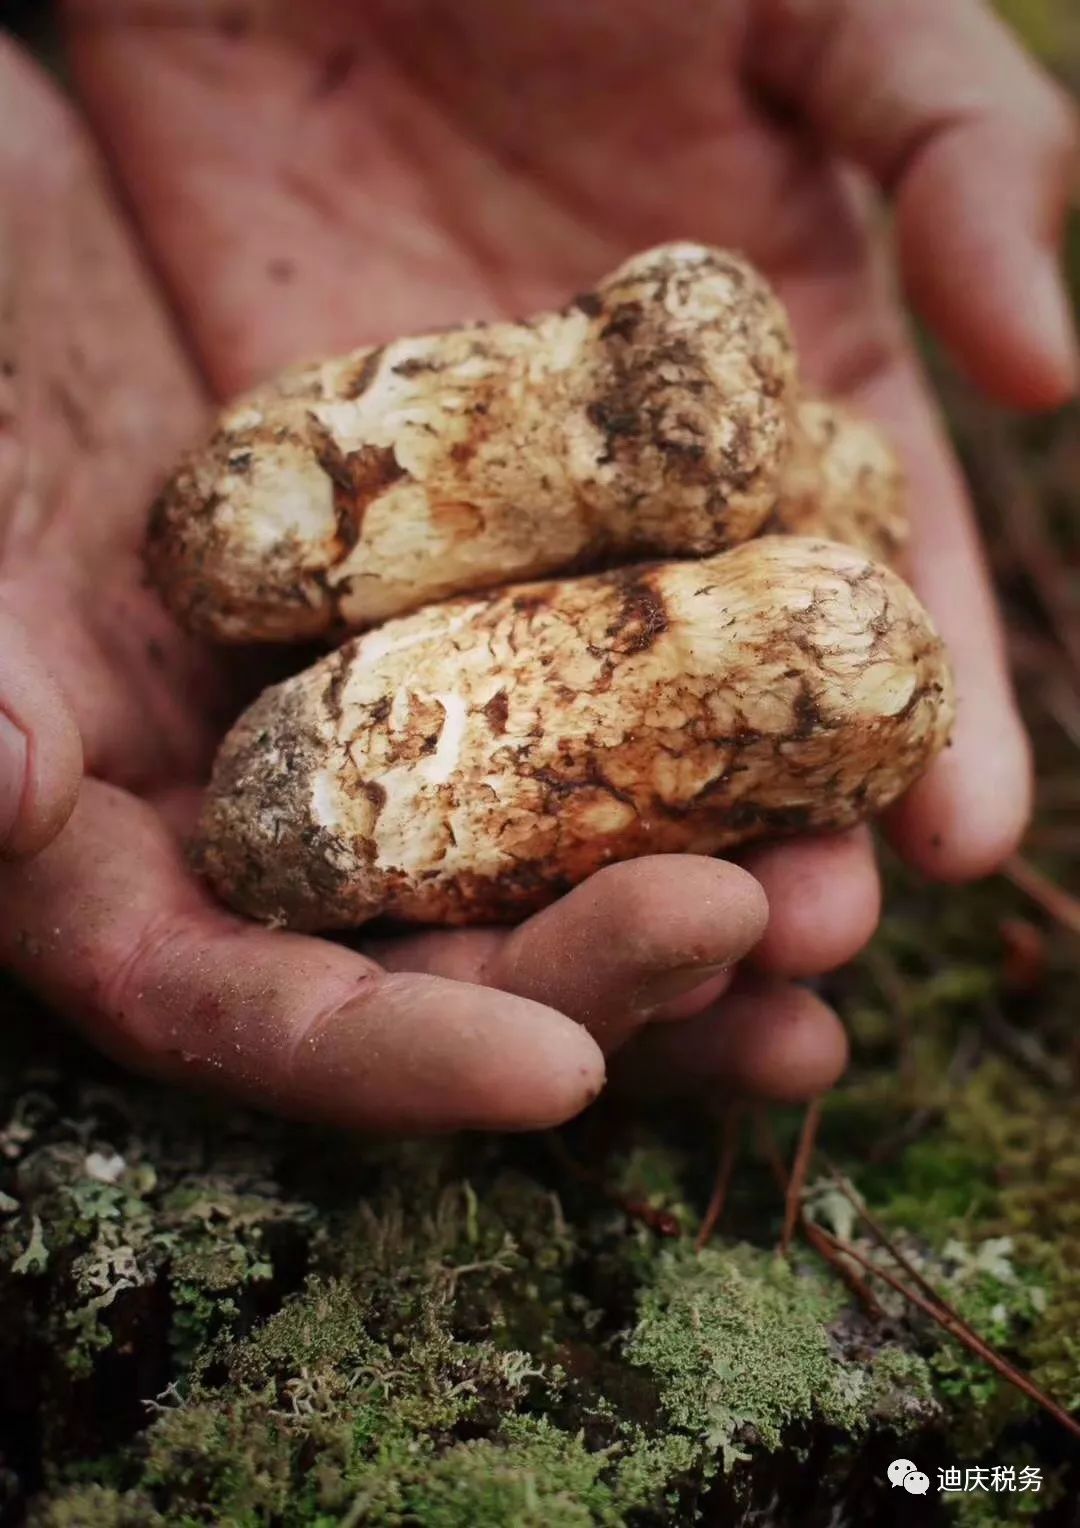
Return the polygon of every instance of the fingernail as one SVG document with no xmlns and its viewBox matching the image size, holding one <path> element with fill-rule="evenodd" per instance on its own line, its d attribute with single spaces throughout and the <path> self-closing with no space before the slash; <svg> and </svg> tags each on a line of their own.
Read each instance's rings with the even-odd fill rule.
<svg viewBox="0 0 1080 1528">
<path fill-rule="evenodd" d="M 729 963 L 714 963 L 706 965 L 670 969 L 648 979 L 636 993 L 634 1005 L 638 1011 L 644 1012 L 670 1002 L 689 993 L 729 969 Z"/>
<path fill-rule="evenodd" d="M 28 748 L 26 735 L 7 717 L 0 712 L 0 852 L 5 848 L 16 827 L 26 785 Z"/>
</svg>

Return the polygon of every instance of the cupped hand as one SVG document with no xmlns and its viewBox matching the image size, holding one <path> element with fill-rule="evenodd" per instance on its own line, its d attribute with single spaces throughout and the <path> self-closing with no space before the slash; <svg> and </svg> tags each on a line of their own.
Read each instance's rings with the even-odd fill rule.
<svg viewBox="0 0 1080 1528">
<path fill-rule="evenodd" d="M 0 768 L 7 789 L 6 866 L 0 867 L 0 960 L 119 1059 L 161 1076 L 219 1088 L 286 1113 L 367 1129 L 523 1128 L 554 1123 L 579 1111 L 603 1086 L 605 1058 L 695 984 L 725 985 L 725 971 L 760 939 L 767 912 L 760 886 L 737 866 L 679 856 L 611 868 L 517 930 L 422 934 L 368 951 L 262 928 L 228 915 L 187 870 L 180 842 L 222 727 L 267 676 L 267 657 L 206 651 L 176 629 L 143 579 L 140 549 L 149 501 L 176 454 L 204 428 L 211 401 L 189 362 L 145 261 L 116 207 L 84 130 L 24 58 L 0 50 L 0 97 L 7 103 L 10 130 L 0 136 L 0 375 L 3 379 L 0 498 L 0 698 L 14 746 Z M 732 1026 L 712 1064 L 713 1076 L 796 1092 L 828 1082 L 840 1066 L 843 1040 L 827 1012 L 807 997 L 785 1021 L 793 1041 L 780 1065 L 764 1056 L 757 1026 Z"/>
<path fill-rule="evenodd" d="M 1027 759 L 968 509 L 899 318 L 867 176 L 892 195 L 903 275 L 916 300 L 980 381 L 1016 403 L 1050 405 L 1073 388 L 1075 359 L 1054 260 L 1072 131 L 1063 103 L 977 5 L 741 4 L 655 8 L 644 0 L 585 0 L 527 9 L 486 0 L 345 4 L 230 6 L 217 23 L 207 3 L 83 0 L 68 7 L 75 79 L 209 390 L 222 396 L 294 358 L 474 315 L 526 311 L 559 300 L 641 245 L 680 236 L 740 246 L 772 275 L 791 309 L 810 379 L 878 414 L 904 449 L 913 483 L 915 577 L 955 652 L 962 699 L 955 748 L 894 814 L 899 845 L 921 867 L 957 879 L 991 868 L 1014 845 L 1027 813 Z M 58 677 L 82 737 L 90 775 L 68 827 L 33 863 L 0 874 L 0 954 L 111 1049 L 140 1065 L 223 1085 L 286 1111 L 371 1127 L 530 1126 L 575 1113 L 602 1085 L 604 1053 L 636 1035 L 637 1063 L 665 1080 L 799 1097 L 829 1084 L 844 1063 L 843 1033 L 817 999 L 777 978 L 823 971 L 855 952 L 877 920 L 877 884 L 866 833 L 764 849 L 737 867 L 680 856 L 609 869 L 515 932 L 429 933 L 372 950 L 381 965 L 340 945 L 254 928 L 225 915 L 186 872 L 174 833 L 223 723 L 251 683 L 174 632 L 139 578 L 137 549 L 147 498 L 178 449 L 199 430 L 206 401 L 72 122 L 23 65 L 7 59 L 19 130 L 3 148 L 4 208 L 33 203 L 33 216 L 14 217 L 15 447 L 25 456 L 2 590 L 30 661 Z M 33 848 L 62 815 L 77 765 L 70 718 L 50 699 L 54 746 L 29 723 L 21 842 Z M 724 996 L 732 965 L 755 946 L 756 968 Z"/>
</svg>

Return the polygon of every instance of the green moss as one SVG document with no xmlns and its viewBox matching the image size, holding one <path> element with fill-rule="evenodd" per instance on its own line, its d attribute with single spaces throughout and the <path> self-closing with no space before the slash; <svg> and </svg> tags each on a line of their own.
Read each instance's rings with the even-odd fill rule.
<svg viewBox="0 0 1080 1528">
<path fill-rule="evenodd" d="M 639 1320 L 625 1348 L 627 1358 L 650 1369 L 659 1380 L 662 1403 L 670 1423 L 702 1441 L 710 1455 L 719 1450 L 727 1467 L 746 1456 L 745 1445 L 759 1442 L 768 1448 L 778 1448 L 785 1425 L 814 1418 L 846 1428 L 861 1426 L 866 1417 L 867 1375 L 843 1362 L 832 1349 L 827 1328 L 841 1304 L 837 1291 L 814 1271 L 795 1272 L 787 1263 L 747 1247 L 721 1249 L 666 1251 L 659 1260 L 654 1282 L 642 1298 Z"/>
<path fill-rule="evenodd" d="M 1011 1116 L 999 1133 L 1002 1184 L 998 1208 L 999 1220 L 1015 1241 L 1017 1259 L 1024 1265 L 1037 1292 L 1038 1308 L 1031 1315 L 1030 1330 L 1022 1348 L 1038 1382 L 1053 1392 L 1067 1409 L 1080 1406 L 1080 1237 L 1080 1156 L 1075 1145 L 1080 1136 L 1080 1108 L 1070 1099 L 1060 1100 L 1055 1108 L 1037 1107 L 1033 1097 L 1030 1108 Z"/>
<path fill-rule="evenodd" d="M 976 1459 L 1012 1426 L 1037 1426 L 1027 1405 L 935 1327 L 882 1290 L 891 1324 L 868 1323 L 832 1273 L 801 1248 L 792 1264 L 772 1253 L 781 1203 L 767 1173 L 748 1156 L 741 1167 L 726 1222 L 757 1237 L 757 1246 L 720 1239 L 699 1255 L 689 1244 L 709 1188 L 710 1162 L 699 1121 L 624 1122 L 587 1182 L 539 1146 L 481 1141 L 359 1148 L 329 1173 L 318 1136 L 201 1109 L 132 1083 L 107 1131 L 89 1123 L 93 1086 L 28 1101 L 13 1069 L 5 1192 L 14 1203 L 0 1221 L 0 1297 L 44 1360 L 44 1439 L 51 1484 L 37 1511 L 43 1525 L 202 1524 L 257 1528 L 316 1528 L 333 1523 L 689 1523 L 717 1491 L 768 1499 L 761 1461 L 832 1441 L 819 1490 L 841 1501 L 851 1452 L 868 1435 L 946 1432 L 954 1457 Z M 976 1001 L 961 982 L 948 989 L 914 936 L 900 881 L 897 912 L 881 944 L 917 1006 L 925 982 L 938 989 L 903 1077 L 880 1024 L 866 1024 L 852 1081 L 827 1104 L 824 1132 L 829 1154 L 852 1174 L 907 1253 L 982 1332 L 1069 1392 L 1080 1369 L 1074 1350 L 1077 1107 L 983 1047 L 961 1072 L 949 1064 Z M 118 1363 L 135 1363 L 153 1310 L 165 1320 L 157 1373 L 121 1370 L 130 1408 L 122 1430 L 83 1432 L 67 1414 L 57 1366 L 113 1397 Z M 811 1190 L 810 1212 L 844 1236 L 859 1235 L 851 1208 L 827 1179 Z M 843 977 L 837 1000 L 871 1016 L 882 1002 L 872 963 Z M 666 1210 L 689 1234 L 668 1242 L 626 1212 L 627 1200 Z M 863 1146 L 910 1126 L 916 1134 L 868 1165 Z M 951 909 L 942 928 L 966 961 L 971 933 Z M 778 1120 L 786 1151 L 798 1116 Z"/>
<path fill-rule="evenodd" d="M 1050 63 L 1060 60 L 1069 40 L 1063 33 L 1061 0 L 994 0 L 997 9 L 1019 34 L 1027 46 Z"/>
<path fill-rule="evenodd" d="M 992 1155 L 974 1142 L 939 1131 L 930 1138 L 914 1143 L 904 1154 L 901 1171 L 896 1175 L 889 1195 L 887 1216 L 888 1224 L 925 1235 L 938 1244 L 943 1237 L 954 1235 L 959 1225 L 981 1222 L 992 1212 L 996 1202 Z M 863 1189 L 873 1198 L 873 1174 L 868 1175 Z"/>
<path fill-rule="evenodd" d="M 511 1523 L 527 1528 L 542 1528 L 549 1523 L 560 1528 L 587 1528 L 591 1524 L 613 1524 L 622 1521 L 614 1489 L 601 1478 L 608 1461 L 605 1455 L 588 1452 L 580 1438 L 567 1435 L 540 1419 L 513 1418 L 498 1437 L 458 1444 L 432 1460 L 412 1459 L 396 1472 L 387 1471 L 376 1460 L 367 1481 L 360 1479 L 343 1523 L 422 1523 L 432 1528 L 502 1528 Z"/>
<path fill-rule="evenodd" d="M 940 1124 L 906 1150 L 891 1171 L 864 1174 L 863 1185 L 872 1201 L 884 1204 L 883 1218 L 907 1235 L 922 1236 L 935 1252 L 939 1284 L 974 1327 L 992 1343 L 1016 1354 L 1031 1370 L 1034 1378 L 1070 1410 L 1080 1405 L 1080 1170 L 1080 1107 L 1070 1092 L 1050 1093 L 1001 1058 L 990 1056 L 948 1095 Z M 954 1344 L 944 1344 L 932 1362 L 943 1394 L 959 1414 L 967 1404 L 990 1433 L 1021 1408 L 1017 1395 Z"/>
<path fill-rule="evenodd" d="M 122 1492 L 95 1484 L 76 1488 L 38 1504 L 29 1520 L 29 1528 L 165 1528 L 166 1521 L 156 1510 L 150 1498 L 141 1492 Z"/>
<path fill-rule="evenodd" d="M 887 1346 L 875 1355 L 869 1374 L 866 1403 L 868 1413 L 900 1431 L 922 1424 L 933 1418 L 939 1409 L 933 1371 L 927 1359 L 917 1352 L 897 1346 Z"/>
</svg>

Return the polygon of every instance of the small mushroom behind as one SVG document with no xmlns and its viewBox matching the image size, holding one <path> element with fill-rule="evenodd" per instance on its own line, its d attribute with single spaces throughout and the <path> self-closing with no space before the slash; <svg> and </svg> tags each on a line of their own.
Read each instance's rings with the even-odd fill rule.
<svg viewBox="0 0 1080 1528">
<path fill-rule="evenodd" d="M 763 534 L 781 533 L 828 538 L 855 547 L 897 571 L 901 569 L 909 535 L 906 483 L 899 461 L 879 427 L 839 403 L 808 398 L 798 405 L 791 447 L 776 506 L 762 529 Z"/>
</svg>

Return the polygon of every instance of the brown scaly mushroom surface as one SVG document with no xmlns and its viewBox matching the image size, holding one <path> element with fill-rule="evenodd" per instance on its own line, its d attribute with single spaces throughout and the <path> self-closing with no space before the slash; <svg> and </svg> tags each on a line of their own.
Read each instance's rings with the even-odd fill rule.
<svg viewBox="0 0 1080 1528">
<path fill-rule="evenodd" d="M 876 426 L 835 401 L 807 398 L 798 405 L 789 459 L 785 468 L 779 500 L 761 532 L 825 537 L 857 548 L 896 570 L 901 567 L 909 536 L 905 478 L 896 457 L 884 435 Z"/>
<path fill-rule="evenodd" d="M 692 244 L 671 244 L 638 256 L 564 310 L 522 322 L 470 326 L 296 368 L 228 408 L 209 443 L 185 461 L 156 506 L 149 543 L 150 568 L 167 601 L 185 624 L 223 641 L 293 640 L 366 627 L 446 596 L 555 572 L 659 557 L 708 555 L 755 535 L 778 499 L 796 400 L 795 360 L 784 310 L 761 275 L 736 255 Z"/>
<path fill-rule="evenodd" d="M 765 835 L 842 828 L 881 809 L 903 792 L 947 739 L 952 713 L 951 682 L 941 643 L 915 596 L 894 573 L 835 543 L 769 536 L 700 562 L 638 566 L 582 578 L 532 584 L 424 609 L 360 637 L 258 699 L 222 745 L 202 820 L 196 857 L 222 898 L 249 915 L 299 928 L 349 927 L 379 914 L 436 924 L 512 920 L 542 905 L 607 862 L 659 851 L 717 852 Z"/>
</svg>

